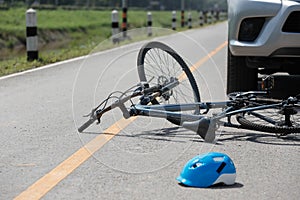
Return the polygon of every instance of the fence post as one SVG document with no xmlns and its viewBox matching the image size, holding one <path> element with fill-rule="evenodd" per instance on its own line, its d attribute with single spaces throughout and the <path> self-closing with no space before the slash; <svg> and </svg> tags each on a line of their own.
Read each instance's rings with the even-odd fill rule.
<svg viewBox="0 0 300 200">
<path fill-rule="evenodd" d="M 32 61 L 38 59 L 38 45 L 37 26 L 37 22 L 36 11 L 33 9 L 31 8 L 26 11 L 26 43 L 27 55 L 27 59 L 28 61 Z"/>
<path fill-rule="evenodd" d="M 184 13 L 185 7 L 185 0 L 181 0 L 181 27 L 184 27 L 185 25 Z"/>
<path fill-rule="evenodd" d="M 185 23 L 184 14 L 184 10 L 182 10 L 181 13 L 181 27 L 184 27 Z"/>
<path fill-rule="evenodd" d="M 192 15 L 190 11 L 188 14 L 188 28 L 191 29 L 192 27 Z"/>
<path fill-rule="evenodd" d="M 222 21 L 226 18 L 224 18 L 224 14 L 222 10 L 221 10 L 219 14 L 219 18 L 221 22 Z"/>
<path fill-rule="evenodd" d="M 112 39 L 113 43 L 118 43 L 119 41 L 118 35 L 119 31 L 119 19 L 118 12 L 117 10 L 113 10 L 112 13 Z"/>
<path fill-rule="evenodd" d="M 147 32 L 148 36 L 152 36 L 152 14 L 153 13 L 149 12 L 147 14 Z"/>
<path fill-rule="evenodd" d="M 221 9 L 219 16 L 220 20 L 222 21 L 226 19 L 226 12 L 225 12 L 222 10 Z"/>
<path fill-rule="evenodd" d="M 122 16 L 122 27 L 123 37 L 126 38 L 127 36 L 127 12 L 128 8 L 127 10 L 126 0 L 122 0 L 122 8 L 123 6 L 122 11 L 123 11 Z"/>
<path fill-rule="evenodd" d="M 208 14 L 208 11 L 206 10 L 204 10 L 203 15 L 204 13 L 203 17 L 204 15 L 204 24 L 207 24 L 208 22 L 208 16 L 207 18 Z"/>
<path fill-rule="evenodd" d="M 204 25 L 204 16 L 202 11 L 200 11 L 199 14 L 199 25 L 202 26 Z"/>
<path fill-rule="evenodd" d="M 217 19 L 217 12 L 216 11 L 212 11 L 212 23 L 216 23 Z"/>
<path fill-rule="evenodd" d="M 208 11 L 206 15 L 207 19 L 207 23 L 210 24 L 212 23 L 212 16 L 211 11 Z"/>
<path fill-rule="evenodd" d="M 176 30 L 176 11 L 172 11 L 172 29 L 175 30 Z"/>
<path fill-rule="evenodd" d="M 216 20 L 219 21 L 220 21 L 220 11 L 218 9 L 216 12 Z"/>
</svg>

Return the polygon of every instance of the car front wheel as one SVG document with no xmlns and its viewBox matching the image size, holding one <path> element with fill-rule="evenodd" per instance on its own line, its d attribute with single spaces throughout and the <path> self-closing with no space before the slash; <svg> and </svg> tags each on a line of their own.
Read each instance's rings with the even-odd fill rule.
<svg viewBox="0 0 300 200">
<path fill-rule="evenodd" d="M 229 48 L 228 47 L 228 51 L 227 74 L 227 94 L 234 92 L 238 92 L 249 91 L 257 90 L 257 78 L 258 70 L 256 69 L 247 67 L 246 61 L 246 57 L 244 56 L 235 56 L 231 53 Z"/>
</svg>

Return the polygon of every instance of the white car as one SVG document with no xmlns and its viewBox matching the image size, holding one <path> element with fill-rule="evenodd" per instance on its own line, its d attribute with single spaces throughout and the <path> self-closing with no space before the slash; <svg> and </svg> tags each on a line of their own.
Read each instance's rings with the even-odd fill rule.
<svg viewBox="0 0 300 200">
<path fill-rule="evenodd" d="M 300 75 L 300 0 L 228 0 L 228 60 L 227 83 L 227 93 L 238 91 L 242 91 L 257 90 L 258 80 L 258 74 L 269 75 L 278 72 L 283 72 L 293 76 Z M 300 83 L 298 80 L 296 83 Z M 298 88 L 300 84 L 296 86 Z"/>
</svg>

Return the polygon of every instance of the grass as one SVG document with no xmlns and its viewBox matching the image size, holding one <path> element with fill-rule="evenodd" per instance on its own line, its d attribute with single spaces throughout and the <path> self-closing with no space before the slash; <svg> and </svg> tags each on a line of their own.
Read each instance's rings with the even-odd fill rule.
<svg viewBox="0 0 300 200">
<path fill-rule="evenodd" d="M 97 45 L 111 36 L 111 11 L 79 10 L 68 11 L 59 9 L 55 10 L 38 10 L 37 15 L 39 46 L 39 60 L 31 62 L 27 62 L 26 57 L 25 45 L 26 41 L 26 23 L 25 18 L 26 8 L 16 8 L 7 10 L 0 10 L 0 49 L 2 56 L 0 63 L 0 76 L 22 71 L 33 68 L 79 56 L 86 55 L 94 49 Z M 131 11 L 129 8 L 128 15 L 128 20 L 129 30 L 136 28 L 145 27 L 147 23 L 147 11 Z M 153 23 L 153 27 L 171 28 L 171 11 L 156 11 L 152 13 Z M 115 47 L 112 43 L 104 45 L 103 49 Z M 134 41 L 148 38 L 147 37 L 141 37 L 131 40 Z M 193 13 L 194 19 L 198 16 L 195 10 Z M 121 26 L 121 11 L 119 11 L 120 24 Z M 178 22 L 180 17 L 180 13 L 178 11 L 177 16 Z M 20 47 L 21 51 L 16 51 L 16 47 Z M 187 28 L 179 28 L 179 31 Z"/>
</svg>

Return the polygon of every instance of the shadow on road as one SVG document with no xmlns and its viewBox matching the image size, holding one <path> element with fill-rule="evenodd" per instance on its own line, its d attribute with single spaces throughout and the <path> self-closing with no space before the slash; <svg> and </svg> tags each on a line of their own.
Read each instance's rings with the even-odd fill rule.
<svg viewBox="0 0 300 200">
<path fill-rule="evenodd" d="M 213 189 L 227 189 L 242 188 L 244 185 L 240 183 L 238 183 L 236 182 L 235 184 L 231 185 L 217 184 L 210 187 L 208 188 Z"/>
<path fill-rule="evenodd" d="M 240 183 L 235 182 L 237 183 L 233 184 L 234 185 L 226 185 L 222 183 L 211 186 L 207 188 L 197 188 L 200 189 L 229 189 L 242 188 L 244 185 Z M 186 188 L 195 188 L 197 187 L 193 187 L 182 184 L 183 183 L 178 183 L 178 185 L 179 185 Z"/>
<path fill-rule="evenodd" d="M 231 141 L 233 140 L 238 141 L 247 141 L 264 144 L 273 145 L 294 146 L 300 146 L 300 138 L 299 134 L 291 134 L 284 136 L 276 136 L 276 134 L 272 133 L 251 132 L 239 132 L 225 131 L 223 130 L 219 135 L 217 138 L 218 142 Z"/>
<path fill-rule="evenodd" d="M 122 133 L 115 136 L 118 137 L 129 137 L 143 139 L 157 141 L 168 141 L 173 142 L 184 143 L 193 139 L 198 136 L 198 135 L 192 132 L 189 132 L 185 129 L 181 127 L 176 126 L 174 127 L 173 127 L 158 129 L 149 130 L 130 134 Z M 104 134 L 108 134 L 110 133 L 106 133 Z"/>
<path fill-rule="evenodd" d="M 222 145 L 222 142 L 231 141 L 246 141 L 264 144 L 272 145 L 295 146 L 300 146 L 300 136 L 296 134 L 290 134 L 286 136 L 282 136 L 278 137 L 273 133 L 250 132 L 240 131 L 234 131 L 222 130 L 221 132 L 217 131 L 216 134 L 216 145 Z M 150 130 L 133 133 L 121 133 L 116 135 L 112 133 L 108 133 L 84 132 L 84 134 L 98 134 L 115 135 L 115 137 L 119 137 L 136 138 L 149 140 L 156 141 L 166 141 L 183 143 L 189 141 L 202 143 L 204 142 L 198 134 L 188 131 L 184 128 L 177 126 L 175 127 L 156 129 Z"/>
</svg>

